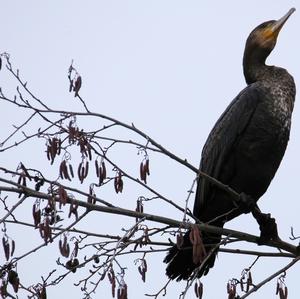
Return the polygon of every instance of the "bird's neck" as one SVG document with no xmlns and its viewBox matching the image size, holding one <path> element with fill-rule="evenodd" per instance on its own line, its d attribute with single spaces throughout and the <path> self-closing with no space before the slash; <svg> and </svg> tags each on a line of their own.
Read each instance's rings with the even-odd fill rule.
<svg viewBox="0 0 300 299">
<path fill-rule="evenodd" d="M 255 49 L 255 50 L 251 49 L 251 47 L 246 47 L 244 54 L 243 61 L 243 68 L 244 74 L 247 84 L 250 84 L 263 79 L 263 78 L 268 72 L 270 67 L 265 64 L 266 59 L 272 50 L 268 49 L 264 49 L 260 48 L 259 50 Z"/>
</svg>

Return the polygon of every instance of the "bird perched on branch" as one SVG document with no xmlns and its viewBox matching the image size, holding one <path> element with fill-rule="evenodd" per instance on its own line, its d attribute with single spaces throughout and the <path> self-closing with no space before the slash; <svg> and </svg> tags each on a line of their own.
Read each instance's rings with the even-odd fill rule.
<svg viewBox="0 0 300 299">
<path fill-rule="evenodd" d="M 262 23 L 251 32 L 246 42 L 243 60 L 243 70 L 247 85 L 230 104 L 218 120 L 209 135 L 202 151 L 200 170 L 224 184 L 229 186 L 240 194 L 240 200 L 236 203 L 231 194 L 213 184 L 203 177 L 199 176 L 193 213 L 196 218 L 201 222 L 216 226 L 221 227 L 228 221 L 244 213 L 252 212 L 260 227 L 262 243 L 268 240 L 278 238 L 275 220 L 270 215 L 261 213 L 256 203 L 261 196 L 265 193 L 279 166 L 285 152 L 289 138 L 292 114 L 296 92 L 293 78 L 284 68 L 266 65 L 265 61 L 275 46 L 278 35 L 283 26 L 295 9 L 291 8 L 282 18 Z M 208 273 L 209 269 L 214 265 L 216 254 L 221 241 L 221 235 L 202 232 L 202 241 L 206 257 L 195 259 L 195 253 L 192 246 L 194 231 L 189 231 L 183 236 L 182 244 L 173 246 L 169 251 L 164 261 L 168 263 L 166 273 L 172 279 L 187 279 L 193 275 L 199 277 Z"/>
</svg>

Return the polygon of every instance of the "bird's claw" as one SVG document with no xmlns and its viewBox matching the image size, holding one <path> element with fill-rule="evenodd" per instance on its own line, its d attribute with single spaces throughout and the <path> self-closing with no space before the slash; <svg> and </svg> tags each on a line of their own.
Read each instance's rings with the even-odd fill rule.
<svg viewBox="0 0 300 299">
<path fill-rule="evenodd" d="M 271 240 L 277 240 L 279 239 L 276 221 L 275 220 L 270 214 L 265 214 L 261 213 L 259 217 L 259 218 L 256 219 L 259 225 L 261 234 L 260 235 L 259 239 L 258 244 L 261 245 Z"/>
</svg>

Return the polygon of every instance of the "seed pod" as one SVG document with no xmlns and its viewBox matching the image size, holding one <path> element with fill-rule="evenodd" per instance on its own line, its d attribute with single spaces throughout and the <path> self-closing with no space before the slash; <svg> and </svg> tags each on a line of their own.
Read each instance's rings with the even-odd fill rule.
<svg viewBox="0 0 300 299">
<path fill-rule="evenodd" d="M 84 178 L 86 178 L 88 175 L 89 166 L 89 162 L 87 160 L 85 166 Z"/>
<path fill-rule="evenodd" d="M 65 257 L 69 257 L 70 253 L 70 248 L 69 244 L 66 245 L 66 249 L 65 253 L 66 253 Z"/>
<path fill-rule="evenodd" d="M 2 68 L 2 59 L 0 55 L 0 71 Z"/>
<path fill-rule="evenodd" d="M 107 176 L 106 166 L 104 161 L 102 161 L 101 164 L 102 172 L 103 180 L 105 180 Z"/>
<path fill-rule="evenodd" d="M 118 181 L 119 186 L 118 189 L 121 194 L 123 190 L 123 181 L 121 177 L 119 177 L 119 183 Z"/>
<path fill-rule="evenodd" d="M 118 193 L 119 192 L 118 187 L 118 178 L 116 175 L 114 179 L 114 184 L 115 192 Z"/>
<path fill-rule="evenodd" d="M 5 254 L 5 256 L 7 261 L 9 260 L 10 252 L 9 244 L 7 238 L 3 237 L 2 240 L 3 249 Z"/>
<path fill-rule="evenodd" d="M 63 168 L 63 162 L 64 162 L 63 160 L 60 164 L 59 169 L 59 177 L 62 179 L 64 179 Z"/>
<path fill-rule="evenodd" d="M 40 223 L 39 226 L 39 230 L 41 238 L 45 239 L 44 238 L 44 223 Z"/>
<path fill-rule="evenodd" d="M 6 282 L 2 281 L 2 285 L 0 287 L 0 295 L 3 297 L 1 298 L 6 298 L 7 296 L 7 284 Z"/>
<path fill-rule="evenodd" d="M 79 246 L 77 240 L 74 244 L 73 257 L 77 257 L 79 248 Z"/>
<path fill-rule="evenodd" d="M 63 172 L 64 178 L 69 180 L 70 182 L 71 180 L 71 179 L 69 175 L 68 170 L 66 163 L 65 159 L 64 161 L 63 159 Z"/>
<path fill-rule="evenodd" d="M 74 173 L 72 165 L 69 163 L 69 170 L 72 178 L 74 178 Z"/>
<path fill-rule="evenodd" d="M 70 80 L 69 92 L 72 92 L 73 86 L 73 80 L 74 79 Z"/>
<path fill-rule="evenodd" d="M 199 298 L 198 289 L 198 284 L 197 281 L 194 285 L 194 291 L 197 298 Z"/>
<path fill-rule="evenodd" d="M 244 290 L 243 280 L 241 278 L 239 282 L 242 293 Z"/>
<path fill-rule="evenodd" d="M 60 206 L 63 205 L 65 205 L 66 204 L 68 200 L 68 196 L 66 190 L 61 186 L 59 186 L 59 190 L 58 191 Z"/>
<path fill-rule="evenodd" d="M 227 290 L 228 295 L 230 292 L 230 283 L 228 282 L 226 286 Z"/>
<path fill-rule="evenodd" d="M 283 291 L 282 287 L 280 287 L 279 292 L 279 298 L 281 299 L 285 299 L 284 291 Z"/>
<path fill-rule="evenodd" d="M 285 296 L 284 298 L 287 299 L 288 297 L 288 289 L 285 285 L 285 292 L 284 290 Z"/>
<path fill-rule="evenodd" d="M 143 181 L 147 180 L 146 179 L 146 174 L 143 162 L 141 162 L 140 165 L 140 179 Z"/>
<path fill-rule="evenodd" d="M 15 293 L 19 292 L 18 291 L 19 285 L 19 280 L 18 273 L 12 270 L 10 270 L 8 274 L 8 281 L 12 286 L 13 288 Z"/>
<path fill-rule="evenodd" d="M 62 255 L 63 257 L 64 255 L 63 250 L 63 246 L 61 238 L 59 241 L 59 248 L 60 252 Z"/>
<path fill-rule="evenodd" d="M 15 242 L 16 241 L 12 240 L 11 247 L 11 255 L 10 253 L 11 257 L 12 257 L 14 253 L 15 249 Z"/>
<path fill-rule="evenodd" d="M 99 179 L 100 174 L 99 167 L 97 159 L 95 161 L 95 165 L 96 175 Z"/>
<path fill-rule="evenodd" d="M 65 250 L 67 246 L 67 237 L 64 233 L 64 236 L 62 248 L 64 249 L 64 254 L 65 252 Z"/>
<path fill-rule="evenodd" d="M 50 162 L 51 159 L 50 150 L 50 146 L 48 144 L 46 152 L 47 158 Z"/>
<path fill-rule="evenodd" d="M 199 284 L 198 291 L 198 295 L 200 299 L 202 299 L 203 293 L 203 285 L 201 281 Z"/>
<path fill-rule="evenodd" d="M 39 207 L 37 210 L 37 207 L 34 203 L 33 208 L 33 216 L 35 228 L 37 228 L 39 223 L 40 223 L 41 219 L 41 211 Z"/>
<path fill-rule="evenodd" d="M 74 97 L 75 95 L 75 97 L 78 96 L 78 93 L 81 87 L 82 83 L 82 81 L 81 76 L 78 76 L 74 84 L 74 86 L 73 90 L 75 93 Z"/>
<path fill-rule="evenodd" d="M 147 158 L 145 164 L 145 170 L 147 175 L 150 175 L 149 162 L 149 158 Z"/>
<path fill-rule="evenodd" d="M 57 155 L 60 155 L 61 151 L 62 142 L 60 138 L 58 139 L 57 140 Z"/>
<path fill-rule="evenodd" d="M 51 160 L 51 165 L 53 164 L 55 157 L 57 153 L 57 147 L 56 143 L 54 139 L 50 140 L 52 139 L 49 139 L 49 148 Z"/>
<path fill-rule="evenodd" d="M 276 289 L 276 295 L 278 295 L 279 291 L 280 284 L 278 283 L 280 282 L 277 282 Z"/>
<path fill-rule="evenodd" d="M 250 271 L 248 273 L 248 278 L 250 286 L 251 285 L 253 284 L 252 281 L 252 275 Z"/>
<path fill-rule="evenodd" d="M 90 144 L 87 144 L 88 155 L 90 162 L 92 159 L 92 153 Z"/>
<path fill-rule="evenodd" d="M 108 278 L 110 282 L 111 284 L 112 282 L 112 276 L 110 272 L 108 272 Z"/>
<path fill-rule="evenodd" d="M 77 170 L 78 179 L 81 181 L 82 180 L 81 175 L 82 169 L 81 171 L 83 164 L 83 162 L 80 162 Z"/>
<path fill-rule="evenodd" d="M 80 182 L 83 183 L 85 176 L 85 167 L 83 166 L 81 167 L 80 178 L 81 178 Z"/>
</svg>

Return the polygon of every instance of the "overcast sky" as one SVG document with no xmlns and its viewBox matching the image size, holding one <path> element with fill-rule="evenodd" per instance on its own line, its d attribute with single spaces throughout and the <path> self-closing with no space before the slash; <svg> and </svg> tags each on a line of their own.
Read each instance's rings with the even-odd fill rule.
<svg viewBox="0 0 300 299">
<path fill-rule="evenodd" d="M 263 1 L 259 0 L 245 1 L 177 1 L 173 0 L 99 1 L 11 1 L 1 1 L 0 36 L 0 52 L 8 52 L 15 67 L 19 68 L 22 76 L 36 94 L 54 107 L 70 110 L 83 109 L 68 92 L 67 70 L 72 58 L 83 79 L 81 93 L 92 111 L 103 113 L 129 123 L 133 123 L 166 147 L 197 166 L 199 162 L 202 147 L 210 130 L 220 114 L 245 85 L 242 70 L 242 58 L 245 41 L 251 30 L 260 23 L 272 19 L 278 19 L 292 7 L 298 9 L 288 21 L 279 36 L 276 48 L 267 63 L 284 67 L 294 76 L 296 83 L 300 82 L 300 67 L 299 63 L 300 43 L 299 37 L 300 19 L 300 8 L 297 1 Z M 283 239 L 288 240 L 291 225 L 300 236 L 299 210 L 299 187 L 300 117 L 299 106 L 296 102 L 289 146 L 279 170 L 269 189 L 260 201 L 261 210 L 271 213 L 277 220 L 279 232 Z M 214 268 L 203 280 L 205 287 L 205 298 L 226 298 L 226 283 L 228 279 L 239 276 L 242 269 L 250 265 L 254 258 L 220 254 Z M 179 204 L 183 203 L 186 193 L 190 186 L 193 174 L 174 165 L 167 165 L 175 171 L 169 172 L 157 166 L 149 183 L 161 190 Z M 157 292 L 166 280 L 162 263 L 163 255 L 157 256 L 148 267 L 152 274 L 146 284 L 131 278 L 129 285 L 129 298 L 143 298 L 143 294 Z M 254 283 L 257 283 L 286 264 L 288 260 L 264 259 L 254 270 Z M 6 105 L 1 107 L 1 139 L 8 131 L 13 119 L 22 119 L 22 113 Z M 258 228 L 250 216 L 242 216 L 225 226 L 258 235 Z M 289 290 L 289 299 L 299 298 L 299 264 L 288 272 L 286 280 Z M 26 148 L 16 156 L 0 155 L 0 163 L 8 165 L 23 159 L 33 159 L 33 148 Z M 81 298 L 80 291 L 69 285 L 60 287 L 60 291 L 50 290 L 50 299 L 72 294 L 73 299 Z M 275 298 L 275 280 L 250 298 Z M 165 298 L 177 298 L 184 285 L 172 283 Z M 6 76 L 0 72 L 0 87 L 7 86 Z M 100 288 L 95 298 L 108 293 L 105 288 Z M 152 206 L 152 213 L 161 213 L 160 207 Z M 138 284 L 135 291 L 133 283 Z M 187 298 L 194 298 L 192 293 Z"/>
</svg>

